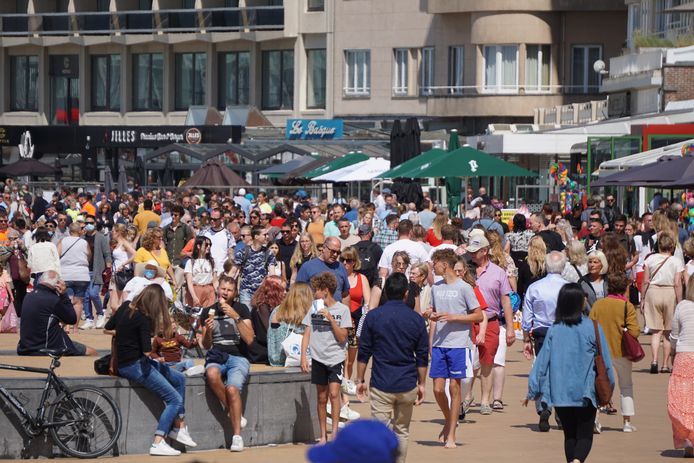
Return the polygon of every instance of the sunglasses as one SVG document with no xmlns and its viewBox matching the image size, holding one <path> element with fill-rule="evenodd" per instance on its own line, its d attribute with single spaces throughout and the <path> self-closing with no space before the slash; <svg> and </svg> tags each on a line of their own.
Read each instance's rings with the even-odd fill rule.
<svg viewBox="0 0 694 463">
<path fill-rule="evenodd" d="M 0 219 L 0 223 L 8 223 L 8 220 L 6 219 Z"/>
<path fill-rule="evenodd" d="M 327 249 L 330 253 L 331 255 L 335 255 L 339 256 L 340 255 L 342 251 L 339 249 L 335 250 L 328 247 L 329 248 L 324 248 Z"/>
<path fill-rule="evenodd" d="M 250 236 L 250 234 L 240 234 L 241 237 L 246 237 Z"/>
<path fill-rule="evenodd" d="M 291 229 L 285 229 L 281 230 L 281 233 L 290 233 L 291 231 Z"/>
<path fill-rule="evenodd" d="M 354 259 L 341 259 L 341 262 L 346 263 L 350 263 L 350 264 L 354 263 Z"/>
</svg>

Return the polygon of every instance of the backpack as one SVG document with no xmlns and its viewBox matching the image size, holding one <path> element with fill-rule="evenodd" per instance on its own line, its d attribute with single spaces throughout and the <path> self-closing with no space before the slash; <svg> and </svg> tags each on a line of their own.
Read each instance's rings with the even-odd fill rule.
<svg viewBox="0 0 694 463">
<path fill-rule="evenodd" d="M 355 246 L 361 263 L 361 267 L 359 273 L 363 274 L 367 279 L 370 286 L 373 286 L 378 276 L 378 264 L 369 246 L 360 246 L 358 242 Z"/>
</svg>

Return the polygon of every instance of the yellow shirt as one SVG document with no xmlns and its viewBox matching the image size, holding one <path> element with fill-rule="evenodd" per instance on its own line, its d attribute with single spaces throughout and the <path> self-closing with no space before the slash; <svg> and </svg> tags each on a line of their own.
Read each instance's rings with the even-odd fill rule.
<svg viewBox="0 0 694 463">
<path fill-rule="evenodd" d="M 154 259 L 158 264 L 161 267 L 166 271 L 170 265 L 169 257 L 164 249 L 161 249 L 158 256 L 149 251 L 143 247 L 137 249 L 134 259 L 134 263 L 145 263 Z"/>
<path fill-rule="evenodd" d="M 612 358 L 622 358 L 623 356 L 621 343 L 624 323 L 624 311 L 625 301 L 614 297 L 605 297 L 596 301 L 593 305 L 589 314 L 589 318 L 598 322 L 602 328 L 609 347 Z M 631 303 L 626 303 L 627 311 L 626 324 L 629 333 L 634 337 L 639 338 L 640 330 L 635 309 Z"/>
<path fill-rule="evenodd" d="M 141 236 L 146 232 L 149 222 L 154 221 L 158 225 L 160 224 L 161 220 L 160 216 L 152 211 L 146 211 L 139 212 L 134 218 L 133 223 L 138 229 Z"/>
</svg>

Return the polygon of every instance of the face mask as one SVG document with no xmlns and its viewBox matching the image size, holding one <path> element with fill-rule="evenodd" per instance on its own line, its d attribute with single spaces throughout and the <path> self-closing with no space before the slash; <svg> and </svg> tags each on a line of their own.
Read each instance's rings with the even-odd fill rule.
<svg viewBox="0 0 694 463">
<path fill-rule="evenodd" d="M 145 270 L 144 275 L 145 278 L 149 280 L 154 279 L 156 276 L 156 271 L 152 270 Z"/>
<path fill-rule="evenodd" d="M 49 231 L 48 234 L 51 238 L 52 237 L 54 236 L 54 232 L 53 231 Z"/>
<path fill-rule="evenodd" d="M 85 226 L 85 230 L 88 232 L 91 232 L 95 230 L 95 226 L 92 224 L 88 224 Z"/>
</svg>

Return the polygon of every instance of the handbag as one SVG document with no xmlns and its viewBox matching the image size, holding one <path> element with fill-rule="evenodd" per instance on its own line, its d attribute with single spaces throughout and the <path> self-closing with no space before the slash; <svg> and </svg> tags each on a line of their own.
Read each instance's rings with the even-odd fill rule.
<svg viewBox="0 0 694 463">
<path fill-rule="evenodd" d="M 595 382 L 596 397 L 598 406 L 607 406 L 611 401 L 613 391 L 613 387 L 609 379 L 606 366 L 603 358 L 600 338 L 597 321 L 593 320 L 596 341 L 595 366 L 596 373 Z"/>
<path fill-rule="evenodd" d="M 647 292 L 650 286 L 650 282 L 667 261 L 670 257 L 671 256 L 669 256 L 664 259 L 650 276 L 649 281 L 646 285 L 643 295 L 642 300 L 642 306 L 645 305 L 646 297 Z"/>
<path fill-rule="evenodd" d="M 111 349 L 111 353 L 99 358 L 94 361 L 94 367 L 95 373 L 99 375 L 103 375 L 118 376 L 117 363 L 117 352 L 115 340 L 115 336 L 112 336 Z"/>
<path fill-rule="evenodd" d="M 303 336 L 295 332 L 293 325 L 287 328 L 287 335 L 281 343 L 281 345 L 286 357 L 285 363 L 284 367 L 297 367 L 301 365 L 301 348 Z M 307 350 L 307 356 L 310 360 L 310 350 Z"/>
<path fill-rule="evenodd" d="M 132 267 L 127 267 L 115 273 L 114 278 L 116 287 L 118 291 L 122 291 L 125 287 L 128 282 L 134 277 L 134 272 Z"/>
<path fill-rule="evenodd" d="M 622 356 L 633 362 L 637 362 L 641 360 L 645 357 L 645 353 L 639 341 L 628 332 L 627 327 L 627 305 L 625 301 L 624 308 L 624 319 L 623 332 L 621 344 L 622 350 Z"/>
<path fill-rule="evenodd" d="M 11 301 L 4 315 L 0 321 L 0 333 L 17 333 L 18 329 L 18 319 L 14 305 Z"/>
<path fill-rule="evenodd" d="M 25 283 L 29 283 L 31 275 L 31 272 L 28 266 L 26 258 L 21 253 L 21 251 L 17 251 L 17 260 L 19 279 Z"/>
</svg>

